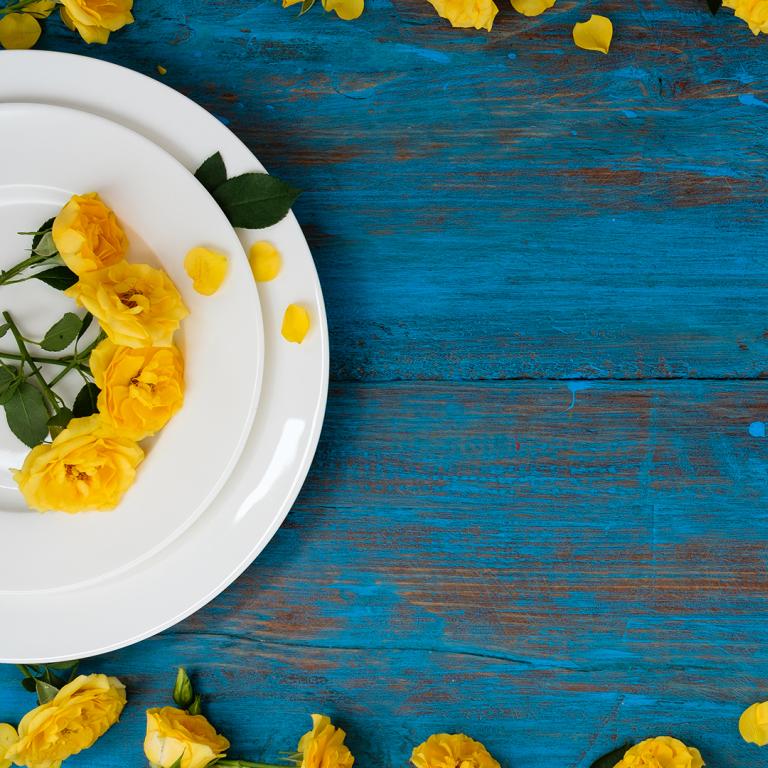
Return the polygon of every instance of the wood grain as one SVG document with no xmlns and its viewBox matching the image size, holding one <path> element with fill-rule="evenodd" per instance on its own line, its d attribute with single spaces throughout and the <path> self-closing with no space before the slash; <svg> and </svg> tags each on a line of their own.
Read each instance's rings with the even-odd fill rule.
<svg viewBox="0 0 768 768">
<path fill-rule="evenodd" d="M 163 81 L 193 97 L 241 136 L 272 171 L 306 190 L 296 208 L 318 264 L 330 317 L 333 381 L 326 425 L 315 465 L 296 507 L 268 549 L 238 582 L 202 611 L 164 635 L 85 665 L 126 677 L 132 697 L 122 725 L 70 765 L 100 768 L 140 765 L 144 707 L 165 702 L 175 663 L 195 669 L 212 717 L 234 740 L 233 754 L 275 760 L 306 730 L 310 711 L 326 711 L 344 726 L 360 767 L 403 768 L 412 747 L 435 730 L 466 731 L 487 743 L 504 768 L 583 767 L 622 741 L 668 732 L 697 745 L 714 768 L 751 768 L 765 761 L 735 730 L 741 708 L 768 695 L 766 653 L 768 442 L 759 436 L 766 413 L 765 231 L 768 95 L 766 45 L 726 12 L 713 19 L 698 0 L 559 1 L 549 14 L 528 21 L 503 6 L 492 34 L 451 30 L 425 2 L 373 0 L 362 19 L 345 25 L 315 9 L 298 21 L 272 1 L 145 0 L 136 7 L 137 23 L 104 48 L 85 48 L 51 22 L 41 46 L 96 55 L 153 75 L 159 63 L 169 70 Z M 571 25 L 593 11 L 611 16 L 617 32 L 609 56 L 577 51 L 570 40 Z M 0 668 L 0 719 L 15 720 L 30 703 L 10 668 Z"/>
</svg>

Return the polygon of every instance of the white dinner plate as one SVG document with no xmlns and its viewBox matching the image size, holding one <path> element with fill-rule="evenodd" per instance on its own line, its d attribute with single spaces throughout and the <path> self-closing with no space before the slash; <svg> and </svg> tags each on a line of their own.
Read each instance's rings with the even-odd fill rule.
<svg viewBox="0 0 768 768">
<path fill-rule="evenodd" d="M 259 285 L 264 332 L 264 370 L 261 394 L 255 420 L 238 463 L 219 494 L 179 537 L 141 562 L 108 577 L 56 591 L 39 590 L 20 594 L 0 594 L 3 631 L 0 635 L 0 662 L 54 661 L 94 655 L 136 642 L 176 623 L 214 597 L 253 561 L 280 525 L 304 481 L 317 444 L 325 407 L 328 377 L 328 337 L 321 291 L 309 250 L 294 217 L 290 215 L 269 230 L 237 232 L 244 246 L 265 238 L 275 244 L 283 255 L 283 270 L 275 280 Z M 0 53 L 0 102 L 37 102 L 74 108 L 101 116 L 143 135 L 192 170 L 215 151 L 221 151 L 230 174 L 264 170 L 249 150 L 213 116 L 183 96 L 157 82 L 126 69 L 79 56 L 36 51 Z M 301 345 L 287 343 L 279 334 L 284 309 L 289 303 L 301 303 L 310 313 L 312 328 Z M 228 348 L 234 352 L 253 341 L 251 333 L 240 333 Z M 196 469 L 182 466 L 185 482 Z M 195 446 L 207 439 L 199 434 Z"/>
<path fill-rule="evenodd" d="M 21 466 L 29 449 L 15 437 L 0 414 L 0 539 L 4 544 L 0 565 L 0 596 L 67 590 L 134 566 L 172 542 L 202 513 L 224 484 L 239 457 L 253 421 L 262 378 L 263 335 L 258 296 L 242 247 L 225 215 L 202 186 L 177 160 L 137 133 L 86 112 L 38 104 L 0 104 L 0 146 L 12 146 L 0 169 L 0 268 L 6 269 L 27 257 L 31 238 L 17 233 L 33 231 L 55 214 L 73 194 L 97 192 L 118 216 L 129 240 L 128 260 L 163 268 L 174 282 L 190 312 L 175 338 L 185 357 L 185 405 L 153 441 L 145 441 L 146 457 L 139 468 L 136 481 L 113 512 L 42 514 L 29 511 L 9 471 Z M 74 301 L 41 281 L 32 280 L 0 287 L 0 310 L 8 310 L 26 336 L 39 339 L 66 312 L 78 311 Z M 196 294 L 182 264 L 187 251 L 198 245 L 210 246 L 227 255 L 232 266 L 220 290 L 212 297 Z M 246 327 L 253 342 L 234 350 L 222 340 L 238 338 Z M 35 568 L 29 568 L 25 542 L 35 541 Z M 83 381 L 71 373 L 70 404 Z M 10 334 L 5 334 L 3 350 L 16 353 Z"/>
</svg>

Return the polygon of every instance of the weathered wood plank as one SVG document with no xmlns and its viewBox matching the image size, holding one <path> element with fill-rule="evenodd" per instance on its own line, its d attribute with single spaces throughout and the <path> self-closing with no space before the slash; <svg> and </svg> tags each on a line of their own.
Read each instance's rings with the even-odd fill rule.
<svg viewBox="0 0 768 768">
<path fill-rule="evenodd" d="M 617 36 L 609 57 L 576 50 L 570 39 L 571 24 L 586 13 L 580 3 L 560 3 L 547 15 L 528 21 L 506 7 L 493 34 L 449 30 L 425 2 L 373 3 L 362 20 L 344 25 L 315 9 L 298 21 L 274 3 L 233 0 L 226 2 L 143 3 L 134 26 L 95 54 L 153 74 L 158 62 L 169 68 L 165 80 L 222 117 L 272 169 L 307 190 L 296 209 L 317 259 L 327 298 L 334 349 L 332 375 L 360 380 L 546 377 L 752 377 L 764 375 L 768 346 L 762 308 L 765 293 L 764 216 L 768 120 L 765 45 L 725 11 L 713 20 L 701 0 L 604 2 L 599 9 L 614 18 Z M 46 37 L 47 46 L 83 50 L 61 32 Z"/>
<path fill-rule="evenodd" d="M 308 711 L 324 708 L 344 722 L 361 766 L 404 767 L 409 747 L 436 729 L 466 730 L 487 741 L 505 768 L 582 767 L 617 740 L 669 731 L 700 745 L 711 766 L 737 768 L 757 764 L 756 752 L 737 737 L 739 707 L 765 695 L 768 586 L 766 564 L 768 440 L 750 435 L 748 426 L 766 412 L 768 396 L 761 382 L 677 382 L 601 383 L 573 393 L 560 382 L 420 383 L 395 385 L 345 384 L 332 387 L 326 429 L 309 483 L 287 522 L 259 560 L 228 592 L 172 632 L 90 664 L 128 676 L 135 698 L 122 727 L 74 766 L 117 766 L 140 747 L 143 707 L 165 700 L 173 664 L 184 663 L 199 671 L 216 721 L 228 727 L 240 752 L 274 758 L 302 732 Z M 18 711 L 26 694 L 8 685 L 16 672 L 0 670 L 0 720 Z"/>
</svg>

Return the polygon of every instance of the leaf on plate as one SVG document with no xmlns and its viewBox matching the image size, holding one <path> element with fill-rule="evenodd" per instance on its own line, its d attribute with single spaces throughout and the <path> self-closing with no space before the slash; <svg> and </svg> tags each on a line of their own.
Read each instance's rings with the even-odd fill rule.
<svg viewBox="0 0 768 768">
<path fill-rule="evenodd" d="M 202 163 L 200 167 L 196 170 L 194 175 L 198 180 L 211 194 L 227 180 L 226 169 L 223 159 L 220 152 L 216 152 Z"/>
<path fill-rule="evenodd" d="M 37 247 L 45 233 L 50 232 L 56 217 L 52 217 L 45 221 L 34 234 L 32 242 L 32 250 L 36 251 Z M 21 233 L 25 235 L 30 233 Z"/>
<path fill-rule="evenodd" d="M 65 313 L 65 315 L 58 321 L 46 332 L 45 336 L 40 344 L 41 348 L 47 351 L 60 351 L 65 349 L 76 339 L 82 325 L 82 319 L 77 315 L 73 313 Z"/>
<path fill-rule="evenodd" d="M 18 373 L 18 369 L 10 366 L 4 366 L 0 368 L 0 404 L 5 404 L 11 398 L 18 387 L 20 380 Z"/>
<path fill-rule="evenodd" d="M 40 705 L 45 704 L 54 699 L 58 692 L 57 688 L 49 683 L 41 680 L 36 680 L 36 688 L 38 699 Z"/>
<path fill-rule="evenodd" d="M 591 764 L 590 768 L 615 768 L 616 764 L 620 762 L 632 745 L 630 744 L 626 744 L 604 755 Z"/>
<path fill-rule="evenodd" d="M 67 426 L 73 417 L 73 414 L 71 410 L 67 408 L 63 408 L 49 418 L 47 423 L 51 437 L 55 439 Z"/>
<path fill-rule="evenodd" d="M 79 418 L 89 416 L 97 412 L 97 400 L 100 390 L 94 382 L 89 382 L 79 392 L 74 402 L 72 410 L 74 417 Z"/>
<path fill-rule="evenodd" d="M 254 229 L 264 228 L 277 223 L 287 214 L 300 192 L 281 180 L 265 173 L 246 173 L 228 180 L 215 189 L 213 195 L 233 226 Z"/>
<path fill-rule="evenodd" d="M 26 445 L 31 448 L 42 442 L 48 434 L 48 428 L 47 424 L 49 415 L 44 403 L 42 392 L 28 382 L 21 382 L 10 399 L 4 405 L 8 425 L 12 432 Z"/>
<path fill-rule="evenodd" d="M 57 266 L 35 274 L 34 277 L 44 282 L 55 289 L 63 291 L 67 289 L 78 282 L 78 276 L 65 266 Z"/>
<path fill-rule="evenodd" d="M 3 323 L 0 327 L 0 338 L 4 337 L 8 331 L 10 327 L 8 323 Z"/>
<path fill-rule="evenodd" d="M 34 253 L 41 257 L 48 258 L 53 256 L 58 253 L 56 246 L 53 240 L 52 233 L 49 231 L 40 236 L 36 246 L 34 248 Z"/>
<path fill-rule="evenodd" d="M 82 338 L 92 323 L 93 319 L 93 316 L 89 311 L 82 319 L 80 330 L 78 331 L 77 338 L 78 342 Z"/>
</svg>

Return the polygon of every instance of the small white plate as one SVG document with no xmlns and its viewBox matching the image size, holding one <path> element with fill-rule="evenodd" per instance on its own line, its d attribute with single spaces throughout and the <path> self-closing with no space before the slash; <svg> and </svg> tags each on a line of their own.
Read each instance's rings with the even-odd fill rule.
<svg viewBox="0 0 768 768">
<path fill-rule="evenodd" d="M 328 336 L 322 295 L 311 255 L 295 218 L 291 215 L 265 231 L 240 231 L 240 238 L 246 248 L 255 240 L 268 239 L 282 251 L 284 269 L 274 281 L 258 286 L 264 322 L 265 365 L 262 392 L 255 421 L 239 463 L 217 498 L 180 538 L 138 567 L 88 587 L 32 596 L 0 595 L 0 662 L 56 661 L 94 655 L 142 640 L 188 616 L 218 594 L 251 563 L 278 529 L 303 484 L 319 438 L 325 408 L 328 379 Z M 7 51 L 0 54 L 0 102 L 42 102 L 72 107 L 107 117 L 144 135 L 192 170 L 215 151 L 221 150 L 230 175 L 263 169 L 251 152 L 217 119 L 185 97 L 158 82 L 121 67 L 78 56 L 38 51 Z M 284 306 L 293 301 L 303 303 L 310 312 L 312 328 L 302 345 L 288 344 L 279 335 Z"/>
<path fill-rule="evenodd" d="M 128 260 L 163 267 L 177 286 L 190 312 L 175 339 L 185 355 L 185 406 L 153 440 L 144 443 L 148 455 L 138 470 L 137 480 L 114 511 L 69 515 L 61 513 L 40 514 L 28 510 L 9 472 L 21 466 L 28 449 L 12 433 L 0 413 L 0 540 L 4 545 L 0 565 L 0 596 L 68 590 L 135 566 L 173 541 L 206 509 L 235 467 L 252 424 L 260 388 L 263 363 L 263 330 L 257 291 L 241 245 L 224 214 L 201 185 L 179 162 L 142 136 L 107 120 L 81 111 L 36 104 L 0 105 L 0 145 L 15 148 L 4 156 L 0 178 L 0 268 L 6 269 L 27 256 L 31 238 L 16 233 L 33 230 L 56 213 L 72 195 L 95 191 L 115 211 L 129 238 Z M 9 310 L 25 335 L 38 338 L 67 311 L 83 313 L 72 300 L 38 280 L 0 287 L 0 310 Z M 228 255 L 231 268 L 220 290 L 211 298 L 195 293 L 182 265 L 188 249 L 203 244 Z M 6 351 L 17 352 L 8 333 L 1 343 Z M 30 567 L 28 542 L 34 542 L 34 567 Z M 70 398 L 83 383 L 75 374 Z"/>
</svg>

